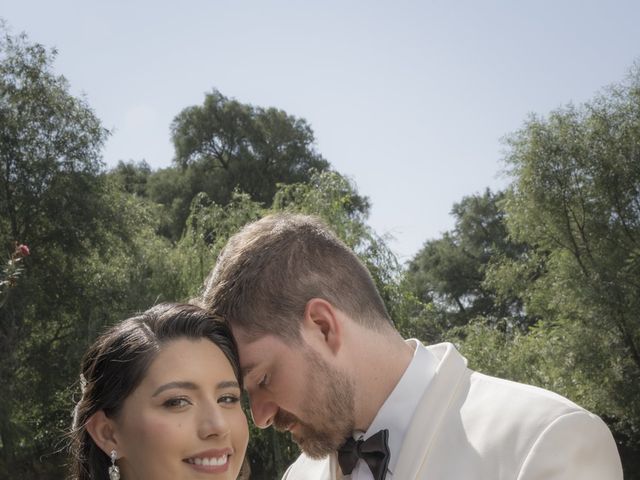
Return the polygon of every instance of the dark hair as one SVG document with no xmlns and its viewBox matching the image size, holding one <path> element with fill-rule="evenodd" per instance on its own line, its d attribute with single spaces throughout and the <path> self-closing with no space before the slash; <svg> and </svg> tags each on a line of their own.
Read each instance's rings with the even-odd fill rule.
<svg viewBox="0 0 640 480">
<path fill-rule="evenodd" d="M 301 322 L 307 302 L 313 298 L 323 298 L 361 324 L 376 330 L 388 327 L 392 324 L 383 301 L 368 270 L 355 254 L 317 217 L 283 213 L 267 216 L 246 226 L 231 238 L 221 253 L 200 297 L 196 302 L 222 316 L 232 325 L 238 325 L 251 341 L 270 333 L 291 340 L 299 339 Z"/>
<path fill-rule="evenodd" d="M 80 379 L 82 395 L 75 408 L 71 433 L 72 475 L 73 480 L 108 480 L 109 457 L 96 445 L 86 429 L 86 424 L 93 414 L 101 410 L 109 417 L 117 415 L 126 399 L 142 381 L 150 365 L 164 343 L 181 338 L 209 340 L 219 347 L 229 361 L 242 389 L 242 381 L 236 344 L 227 324 L 219 318 L 193 304 L 166 304 L 158 305 L 137 316 L 126 320 L 112 327 L 98 338 L 88 350 L 82 361 Z"/>
</svg>

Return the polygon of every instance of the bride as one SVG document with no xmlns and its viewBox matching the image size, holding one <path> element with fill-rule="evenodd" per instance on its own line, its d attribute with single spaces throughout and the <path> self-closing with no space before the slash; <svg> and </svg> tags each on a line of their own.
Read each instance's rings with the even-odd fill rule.
<svg viewBox="0 0 640 480">
<path fill-rule="evenodd" d="M 242 465 L 248 441 L 248 426 L 240 401 L 242 385 L 236 345 L 226 324 L 198 307 L 184 304 L 161 304 L 116 325 L 98 338 L 85 355 L 81 368 L 82 397 L 75 407 L 72 431 L 72 479 L 77 480 L 169 480 L 205 478 L 218 479 L 237 479 Z"/>
</svg>

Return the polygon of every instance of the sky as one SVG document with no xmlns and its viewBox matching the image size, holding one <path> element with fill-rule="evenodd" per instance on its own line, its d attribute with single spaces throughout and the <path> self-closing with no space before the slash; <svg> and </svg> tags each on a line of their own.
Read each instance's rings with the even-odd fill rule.
<svg viewBox="0 0 640 480">
<path fill-rule="evenodd" d="M 25 31 L 31 40 L 59 50 L 54 70 L 68 79 L 73 95 L 82 95 L 112 134 L 104 148 L 104 161 L 109 168 L 121 160 L 147 161 L 154 169 L 171 166 L 174 153 L 170 137 L 170 122 L 183 108 L 203 103 L 205 93 L 214 89 L 241 102 L 285 110 L 288 114 L 306 119 L 315 133 L 316 150 L 372 201 L 369 224 L 379 235 L 385 235 L 401 262 L 409 261 L 426 242 L 455 227 L 450 208 L 465 196 L 505 188 L 510 180 L 505 174 L 505 136 L 520 129 L 531 113 L 543 116 L 565 105 L 587 102 L 608 85 L 622 81 L 634 63 L 640 61 L 640 4 L 637 0 L 435 1 L 343 1 L 199 0 L 176 2 L 160 0 L 58 1 L 0 0 L 0 14 L 14 34 Z"/>
</svg>

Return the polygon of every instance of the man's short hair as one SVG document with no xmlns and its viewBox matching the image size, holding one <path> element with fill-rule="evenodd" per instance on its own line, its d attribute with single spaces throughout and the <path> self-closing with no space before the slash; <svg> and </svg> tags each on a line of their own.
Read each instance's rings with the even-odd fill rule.
<svg viewBox="0 0 640 480">
<path fill-rule="evenodd" d="M 267 216 L 246 226 L 229 240 L 206 282 L 198 303 L 226 319 L 231 325 L 240 327 L 251 341 L 270 334 L 293 340 L 300 339 L 300 327 L 307 302 L 313 298 L 322 298 L 360 324 L 376 330 L 392 325 L 383 301 L 368 270 L 355 254 L 317 217 L 282 213 Z"/>
</svg>

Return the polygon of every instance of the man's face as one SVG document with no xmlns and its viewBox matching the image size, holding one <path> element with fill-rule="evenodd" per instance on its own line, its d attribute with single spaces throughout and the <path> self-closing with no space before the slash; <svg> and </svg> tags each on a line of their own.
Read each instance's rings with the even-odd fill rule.
<svg viewBox="0 0 640 480">
<path fill-rule="evenodd" d="M 307 455 L 313 458 L 323 458 L 341 446 L 354 430 L 354 384 L 348 376 L 331 365 L 301 339 L 298 346 L 290 346 L 277 336 L 267 336 L 250 343 L 243 341 L 243 334 L 234 329 L 238 343 L 245 387 L 249 395 L 254 423 L 262 429 L 272 425 L 280 431 L 290 431 L 293 439 Z"/>
</svg>

